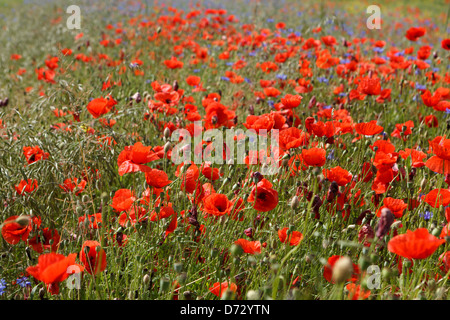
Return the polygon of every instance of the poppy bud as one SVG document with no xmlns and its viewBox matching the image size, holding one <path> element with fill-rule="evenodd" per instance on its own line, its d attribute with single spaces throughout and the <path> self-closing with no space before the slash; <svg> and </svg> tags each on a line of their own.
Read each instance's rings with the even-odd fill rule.
<svg viewBox="0 0 450 320">
<path fill-rule="evenodd" d="M 167 292 L 170 288 L 170 284 L 171 284 L 169 279 L 165 278 L 161 278 L 160 283 L 160 292 Z"/>
<path fill-rule="evenodd" d="M 232 290 L 228 289 L 227 288 L 223 294 L 222 293 L 221 300 L 231 300 L 233 298 L 234 294 L 234 292 Z"/>
<path fill-rule="evenodd" d="M 358 235 L 358 240 L 360 243 L 364 242 L 364 245 L 370 245 L 370 242 L 367 240 L 373 239 L 375 235 L 375 233 L 372 227 L 368 224 L 366 224 L 359 230 Z"/>
<path fill-rule="evenodd" d="M 299 200 L 297 196 L 294 196 L 291 201 L 290 205 L 293 210 L 296 210 L 299 206 Z"/>
<path fill-rule="evenodd" d="M 39 292 L 39 296 L 41 300 L 44 299 L 45 295 L 45 291 L 44 288 L 40 288 Z"/>
<path fill-rule="evenodd" d="M 183 295 L 185 299 L 186 300 L 193 300 L 192 293 L 189 291 L 185 291 L 184 293 L 183 291 Z"/>
<path fill-rule="evenodd" d="M 130 98 L 136 101 L 138 103 L 140 103 L 142 100 L 142 98 L 139 92 L 137 92 Z"/>
<path fill-rule="evenodd" d="M 333 267 L 332 272 L 332 278 L 334 282 L 339 284 L 344 282 L 352 276 L 353 270 L 353 264 L 351 260 L 348 256 L 345 256 L 337 260 Z"/>
<path fill-rule="evenodd" d="M 310 100 L 308 104 L 308 108 L 310 109 L 315 105 L 317 101 L 315 96 L 313 96 Z"/>
<path fill-rule="evenodd" d="M 181 263 L 174 263 L 174 269 L 178 274 L 182 272 L 183 268 L 183 264 Z"/>
<path fill-rule="evenodd" d="M 448 185 L 450 188 L 450 174 L 446 174 L 445 176 L 445 180 L 444 180 Z"/>
<path fill-rule="evenodd" d="M 148 274 L 145 274 L 143 278 L 143 281 L 144 285 L 148 286 L 150 282 L 150 278 Z"/>
<path fill-rule="evenodd" d="M 241 246 L 239 246 L 235 244 L 233 244 L 230 249 L 231 254 L 234 256 L 239 256 L 243 254 L 244 252 L 244 251 Z"/>
<path fill-rule="evenodd" d="M 167 142 L 164 146 L 164 154 L 166 154 L 170 151 L 171 147 L 171 143 L 169 142 Z"/>
<path fill-rule="evenodd" d="M 316 195 L 313 200 L 312 207 L 315 214 L 315 219 L 320 219 L 320 217 L 319 210 L 323 203 L 319 196 L 317 195 Z"/>
<path fill-rule="evenodd" d="M 327 202 L 332 202 L 335 198 L 339 190 L 339 186 L 338 185 L 334 180 L 330 185 L 327 196 Z"/>
<path fill-rule="evenodd" d="M 249 229 L 245 229 L 244 232 L 249 238 L 253 238 L 253 229 L 251 228 L 247 228 Z"/>
<path fill-rule="evenodd" d="M 255 106 L 251 105 L 249 107 L 249 113 L 250 115 L 254 115 L 254 107 Z"/>
<path fill-rule="evenodd" d="M 31 217 L 26 215 L 21 215 L 14 221 L 17 223 L 21 226 L 24 227 L 29 225 L 31 221 Z"/>
<path fill-rule="evenodd" d="M 260 300 L 261 298 L 261 293 L 258 291 L 254 290 L 250 290 L 248 291 L 246 296 L 247 300 Z"/>
<path fill-rule="evenodd" d="M 253 175 L 254 182 L 256 183 L 260 182 L 263 178 L 263 175 L 259 172 L 254 172 Z"/>
<path fill-rule="evenodd" d="M 2 101 L 2 106 L 6 107 L 8 105 L 9 101 L 8 97 L 6 98 Z"/>
<path fill-rule="evenodd" d="M 427 185 L 427 179 L 424 177 L 421 182 L 420 187 L 423 191 L 426 187 Z"/>
<path fill-rule="evenodd" d="M 367 269 L 371 264 L 371 263 L 370 259 L 369 259 L 363 255 L 362 255 L 359 260 L 359 266 L 362 271 L 366 271 Z"/>
<path fill-rule="evenodd" d="M 382 238 L 386 235 L 394 221 L 394 216 L 391 211 L 387 208 L 383 208 L 381 212 L 381 216 L 378 223 L 376 233 L 377 238 L 381 239 Z"/>
</svg>

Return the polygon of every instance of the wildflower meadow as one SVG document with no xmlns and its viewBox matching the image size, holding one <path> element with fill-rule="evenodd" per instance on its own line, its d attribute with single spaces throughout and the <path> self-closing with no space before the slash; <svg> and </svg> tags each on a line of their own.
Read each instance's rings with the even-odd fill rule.
<svg viewBox="0 0 450 320">
<path fill-rule="evenodd" d="M 0 300 L 235 300 L 445 300 L 449 299 L 450 253 L 450 2 L 446 0 L 422 1 L 238 0 L 234 1 L 130 0 L 98 1 L 34 0 L 1 0 L 0 15 Z M 182 315 L 201 311 L 184 309 Z"/>
</svg>

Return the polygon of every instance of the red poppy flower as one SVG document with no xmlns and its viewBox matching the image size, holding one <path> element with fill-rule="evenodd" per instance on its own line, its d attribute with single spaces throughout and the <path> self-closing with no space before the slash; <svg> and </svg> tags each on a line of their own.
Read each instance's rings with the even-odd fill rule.
<svg viewBox="0 0 450 320">
<path fill-rule="evenodd" d="M 105 270 L 107 263 L 106 258 L 106 254 L 104 250 L 101 246 L 99 242 L 90 240 L 88 240 L 83 243 L 80 253 L 80 259 L 85 268 L 88 273 L 95 275 Z"/>
<path fill-rule="evenodd" d="M 407 230 L 407 233 L 395 236 L 388 243 L 388 250 L 398 255 L 408 259 L 424 259 L 428 257 L 433 254 L 440 245 L 446 242 L 444 239 L 439 239 L 430 234 L 426 228 L 420 228 L 414 231 Z"/>
<path fill-rule="evenodd" d="M 309 134 L 304 132 L 301 130 L 295 127 L 290 127 L 290 128 L 283 130 L 279 132 L 279 141 L 280 149 L 283 150 L 288 150 L 294 148 L 298 148 L 298 147 L 307 145 L 309 142 Z"/>
<path fill-rule="evenodd" d="M 235 283 L 221 282 L 223 283 L 215 282 L 212 287 L 208 288 L 210 289 L 208 290 L 216 296 L 221 298 L 223 294 L 227 291 L 227 289 L 231 290 L 232 292 L 236 292 L 237 290 L 237 286 Z"/>
<path fill-rule="evenodd" d="M 272 188 L 272 184 L 266 179 L 262 179 L 257 185 L 253 187 L 250 195 L 247 201 L 250 202 L 254 202 L 254 207 L 256 211 L 266 212 L 271 210 L 275 208 L 278 204 L 278 192 Z"/>
<path fill-rule="evenodd" d="M 360 93 L 368 95 L 379 95 L 381 92 L 381 86 L 380 79 L 378 78 L 373 78 L 365 77 L 367 78 L 362 78 L 359 84 L 357 89 Z"/>
<path fill-rule="evenodd" d="M 215 216 L 221 216 L 229 213 L 232 207 L 232 203 L 228 200 L 227 196 L 223 194 L 213 193 L 203 199 L 203 209 L 207 214 Z"/>
<path fill-rule="evenodd" d="M 360 285 L 356 285 L 355 283 L 350 283 L 346 285 L 346 289 L 349 291 L 348 298 L 348 299 L 353 300 L 363 300 L 369 298 L 371 291 L 362 289 Z"/>
<path fill-rule="evenodd" d="M 283 110 L 284 109 L 292 109 L 297 107 L 300 105 L 302 98 L 300 95 L 294 95 L 288 94 L 283 98 L 281 100 Z"/>
<path fill-rule="evenodd" d="M 409 29 L 408 29 L 405 36 L 406 36 L 407 39 L 411 41 L 417 41 L 418 39 L 426 34 L 426 29 L 422 27 L 413 27 Z"/>
<path fill-rule="evenodd" d="M 289 228 L 285 227 L 285 228 L 278 230 L 278 234 L 279 238 L 282 243 L 289 243 L 290 246 L 295 246 L 299 244 L 303 239 L 303 234 L 298 231 L 292 231 L 289 235 L 288 237 L 287 232 Z"/>
<path fill-rule="evenodd" d="M 252 254 L 252 255 L 261 253 L 261 245 L 260 241 L 249 241 L 245 239 L 238 239 L 238 240 L 234 242 L 234 244 L 240 246 L 246 254 L 247 253 Z"/>
<path fill-rule="evenodd" d="M 450 251 L 446 251 L 439 256 L 438 265 L 441 270 L 445 273 L 448 273 L 450 269 Z"/>
<path fill-rule="evenodd" d="M 383 208 L 388 208 L 393 214 L 396 218 L 401 218 L 403 215 L 404 210 L 409 206 L 401 199 L 395 199 L 390 197 L 386 197 L 383 201 L 383 205 L 377 212 L 377 217 L 381 217 L 381 212 Z"/>
<path fill-rule="evenodd" d="M 36 189 L 38 188 L 38 184 L 37 180 L 28 179 L 27 181 L 23 180 L 18 184 L 20 185 L 15 186 L 15 190 L 21 195 L 23 195 L 25 192 L 30 193 Z"/>
<path fill-rule="evenodd" d="M 23 217 L 18 222 L 16 221 L 19 216 L 15 215 L 6 219 L 2 225 L 2 229 L 1 231 L 2 235 L 6 242 L 13 245 L 18 244 L 21 240 L 26 241 L 30 232 L 32 231 L 31 219 L 29 220 Z"/>
<path fill-rule="evenodd" d="M 443 41 L 442 39 L 441 45 L 444 50 L 450 50 L 450 39 L 444 39 Z"/>
<path fill-rule="evenodd" d="M 320 148 L 312 147 L 314 148 L 306 149 L 302 149 L 302 157 L 306 165 L 320 167 L 324 165 L 326 161 L 326 152 L 324 149 Z"/>
<path fill-rule="evenodd" d="M 147 212 L 147 210 L 142 207 L 138 206 L 140 207 L 133 207 L 128 210 L 127 211 L 122 213 L 119 217 L 119 224 L 123 227 L 125 228 L 129 226 L 129 225 L 133 226 L 137 223 L 138 223 L 142 222 L 148 219 Z"/>
<path fill-rule="evenodd" d="M 377 120 L 373 120 L 367 123 L 359 123 L 355 125 L 355 128 L 356 132 L 362 135 L 368 136 L 372 136 L 381 133 L 385 129 L 381 126 L 377 125 Z"/>
<path fill-rule="evenodd" d="M 119 212 L 129 210 L 136 199 L 132 191 L 128 189 L 120 189 L 115 192 L 115 193 L 114 197 L 113 197 L 111 206 L 117 211 Z"/>
<path fill-rule="evenodd" d="M 205 161 L 201 168 L 202 170 L 202 174 L 208 179 L 212 181 L 218 180 L 223 174 L 224 173 L 220 174 L 219 169 L 220 168 L 214 167 L 216 168 L 211 167 L 211 162 L 207 161 Z"/>
<path fill-rule="evenodd" d="M 112 97 L 108 96 L 109 97 L 103 98 L 104 97 L 94 99 L 88 103 L 87 108 L 87 109 L 95 119 L 107 113 L 111 110 L 113 106 L 117 104 L 117 100 L 116 102 Z"/>
<path fill-rule="evenodd" d="M 425 166 L 434 172 L 442 174 L 450 174 L 450 139 L 446 139 L 439 136 L 429 142 L 430 147 L 435 155 L 426 161 Z"/>
<path fill-rule="evenodd" d="M 48 285 L 48 290 L 53 294 L 59 294 L 59 283 L 67 279 L 69 275 L 68 270 L 70 266 L 75 265 L 76 253 L 70 254 L 67 257 L 61 254 L 53 253 L 47 253 L 39 256 L 37 265 L 28 267 L 26 270 L 26 272 L 38 280 L 43 282 Z"/>
<path fill-rule="evenodd" d="M 99 213 L 89 215 L 85 215 L 78 218 L 78 224 L 81 225 L 87 220 L 89 222 L 88 226 L 90 227 L 88 228 L 94 229 L 94 230 L 99 228 L 102 222 L 102 214 L 101 212 Z"/>
<path fill-rule="evenodd" d="M 152 170 L 147 166 L 143 164 L 153 161 L 158 160 L 159 156 L 153 151 L 151 146 L 145 146 L 140 142 L 136 142 L 133 146 L 129 146 L 125 147 L 123 151 L 118 155 L 117 163 L 119 167 L 118 171 L 121 176 L 126 173 L 137 172 L 146 172 Z"/>
<path fill-rule="evenodd" d="M 76 195 L 78 195 L 84 190 L 87 183 L 86 180 L 81 180 L 79 184 L 78 182 L 78 178 L 69 179 L 69 178 L 65 180 L 64 179 L 64 184 L 58 186 L 61 188 L 66 192 L 75 192 Z"/>
<path fill-rule="evenodd" d="M 446 189 L 433 189 L 425 196 L 424 201 L 434 208 L 441 206 L 447 207 L 450 203 L 450 190 Z"/>
<path fill-rule="evenodd" d="M 344 186 L 350 182 L 352 178 L 352 176 L 348 171 L 344 169 L 339 166 L 329 169 L 323 169 L 323 174 L 325 179 L 327 179 L 331 182 L 335 182 L 340 186 Z"/>
<path fill-rule="evenodd" d="M 145 176 L 147 184 L 152 187 L 157 188 L 162 188 L 166 186 L 172 182 L 171 180 L 168 180 L 168 176 L 164 171 L 155 169 L 150 169 L 150 171 L 145 172 Z"/>
<path fill-rule="evenodd" d="M 40 232 L 34 237 L 28 240 L 28 244 L 29 244 L 35 252 L 41 253 L 45 250 L 51 250 L 51 252 L 55 252 L 58 250 L 60 243 L 60 236 L 56 229 L 52 229 L 46 228 L 38 231 Z"/>
<path fill-rule="evenodd" d="M 23 147 L 23 153 L 28 163 L 29 164 L 33 163 L 42 159 L 48 159 L 49 155 L 49 153 L 45 152 L 38 147 L 40 146 L 35 146 L 33 147 Z"/>
</svg>

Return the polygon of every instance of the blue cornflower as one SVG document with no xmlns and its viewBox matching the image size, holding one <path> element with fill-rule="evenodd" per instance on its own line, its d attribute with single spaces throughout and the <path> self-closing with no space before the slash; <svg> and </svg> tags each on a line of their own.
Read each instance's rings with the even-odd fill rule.
<svg viewBox="0 0 450 320">
<path fill-rule="evenodd" d="M 25 288 L 23 287 L 31 286 L 31 284 L 27 277 L 23 276 L 25 277 L 19 278 L 17 279 L 16 282 L 20 287 Z"/>
<path fill-rule="evenodd" d="M 426 85 L 422 85 L 418 83 L 416 83 L 415 86 L 416 89 L 419 90 L 426 90 Z"/>
<path fill-rule="evenodd" d="M 286 80 L 287 78 L 287 76 L 283 74 L 278 74 L 276 77 L 281 80 Z"/>
<path fill-rule="evenodd" d="M 426 221 L 430 220 L 433 216 L 433 213 L 429 211 L 425 211 L 425 213 L 420 213 L 419 216 L 423 218 L 424 218 L 425 222 Z"/>
<path fill-rule="evenodd" d="M 329 82 L 328 78 L 324 77 L 318 77 L 317 80 L 322 83 L 328 83 Z"/>
<path fill-rule="evenodd" d="M 221 80 L 227 81 L 231 81 L 230 80 L 228 77 L 223 76 L 222 75 Z"/>
<path fill-rule="evenodd" d="M 231 66 L 235 63 L 231 62 L 227 62 L 226 64 L 227 66 Z"/>
<path fill-rule="evenodd" d="M 332 149 L 331 150 L 327 156 L 328 161 L 329 160 L 334 160 L 335 158 L 335 154 L 334 156 L 335 151 L 336 150 Z"/>
<path fill-rule="evenodd" d="M 373 50 L 374 51 L 378 53 L 382 53 L 384 50 L 384 48 L 374 47 Z"/>
<path fill-rule="evenodd" d="M 6 281 L 4 279 L 0 279 L 0 296 L 3 295 L 4 291 L 6 288 Z"/>
</svg>

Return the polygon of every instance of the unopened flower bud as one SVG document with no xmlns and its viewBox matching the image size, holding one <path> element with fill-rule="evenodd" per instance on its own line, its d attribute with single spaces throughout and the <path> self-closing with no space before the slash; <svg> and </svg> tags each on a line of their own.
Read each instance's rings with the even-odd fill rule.
<svg viewBox="0 0 450 320">
<path fill-rule="evenodd" d="M 394 216 L 391 211 L 387 208 L 383 208 L 381 212 L 381 216 L 379 222 L 377 226 L 376 234 L 377 238 L 381 239 L 382 238 L 386 235 L 394 221 Z"/>
<path fill-rule="evenodd" d="M 145 274 L 143 278 L 143 282 L 146 286 L 149 285 L 150 281 L 150 278 L 148 274 Z"/>
<path fill-rule="evenodd" d="M 290 204 L 291 208 L 294 210 L 296 210 L 299 206 L 300 202 L 299 204 L 299 200 L 297 196 L 294 196 L 291 201 Z"/>
<path fill-rule="evenodd" d="M 335 265 L 333 266 L 332 277 L 333 281 L 336 283 L 342 283 L 344 282 L 352 276 L 353 270 L 353 264 L 351 260 L 348 256 L 344 256 L 336 261 Z"/>
</svg>

